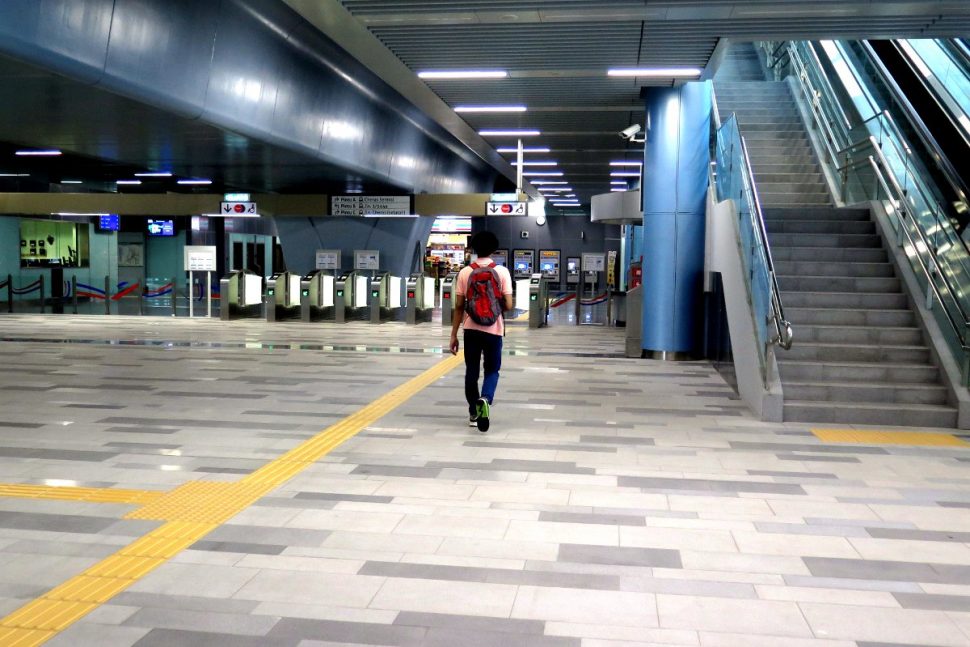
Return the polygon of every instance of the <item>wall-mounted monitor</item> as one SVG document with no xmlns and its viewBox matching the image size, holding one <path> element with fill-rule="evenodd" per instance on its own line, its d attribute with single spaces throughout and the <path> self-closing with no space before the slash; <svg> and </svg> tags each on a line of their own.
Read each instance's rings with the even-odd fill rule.
<svg viewBox="0 0 970 647">
<path fill-rule="evenodd" d="M 174 220 L 167 220 L 147 219 L 147 231 L 150 236 L 174 236 L 175 233 Z"/>
<path fill-rule="evenodd" d="M 119 216 L 115 214 L 103 215 L 98 218 L 97 225 L 97 231 L 119 231 L 120 227 L 120 220 Z"/>
</svg>

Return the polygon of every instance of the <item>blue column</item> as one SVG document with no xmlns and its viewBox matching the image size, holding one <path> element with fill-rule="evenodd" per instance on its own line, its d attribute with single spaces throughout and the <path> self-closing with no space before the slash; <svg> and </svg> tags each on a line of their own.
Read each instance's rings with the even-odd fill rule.
<svg viewBox="0 0 970 647">
<path fill-rule="evenodd" d="M 689 354 L 695 351 L 702 304 L 706 197 L 708 183 L 711 83 L 704 81 L 687 83 L 676 88 L 645 88 L 646 134 L 642 190 L 643 202 L 643 299 L 642 348 L 649 353 Z"/>
</svg>

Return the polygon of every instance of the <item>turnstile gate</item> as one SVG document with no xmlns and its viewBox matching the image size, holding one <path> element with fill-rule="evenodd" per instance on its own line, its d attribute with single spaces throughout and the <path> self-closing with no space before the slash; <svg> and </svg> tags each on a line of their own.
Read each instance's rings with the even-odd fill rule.
<svg viewBox="0 0 970 647">
<path fill-rule="evenodd" d="M 267 321 L 273 321 L 298 318 L 300 314 L 301 301 L 300 292 L 301 277 L 297 274 L 285 271 L 279 273 L 275 273 L 265 282 L 265 315 Z"/>
<path fill-rule="evenodd" d="M 318 270 L 314 271 L 302 277 L 300 289 L 301 309 L 301 320 L 307 322 L 334 319 L 335 301 L 335 277 Z"/>
<path fill-rule="evenodd" d="M 263 278 L 249 270 L 236 270 L 220 280 L 220 320 L 261 317 L 263 308 L 262 296 L 263 292 Z"/>
<path fill-rule="evenodd" d="M 405 321 L 409 324 L 414 324 L 431 321 L 435 301 L 434 278 L 426 276 L 422 273 L 414 273 L 408 279 L 406 285 L 406 310 Z"/>
<path fill-rule="evenodd" d="M 441 301 L 442 325 L 450 327 L 452 324 L 455 297 L 454 290 L 457 274 L 453 273 L 448 275 L 441 280 Z"/>
<path fill-rule="evenodd" d="M 368 302 L 369 310 L 369 322 L 374 323 L 397 320 L 403 306 L 402 295 L 403 283 L 401 277 L 397 277 L 387 273 L 379 273 L 370 280 L 370 289 Z"/>
<path fill-rule="evenodd" d="M 529 328 L 538 328 L 548 324 L 549 306 L 548 289 L 549 279 L 539 272 L 530 277 L 528 287 L 528 316 Z"/>
<path fill-rule="evenodd" d="M 335 280 L 334 313 L 336 323 L 343 323 L 349 320 L 358 320 L 368 318 L 368 291 L 369 277 L 356 270 L 348 273 L 339 275 Z"/>
</svg>

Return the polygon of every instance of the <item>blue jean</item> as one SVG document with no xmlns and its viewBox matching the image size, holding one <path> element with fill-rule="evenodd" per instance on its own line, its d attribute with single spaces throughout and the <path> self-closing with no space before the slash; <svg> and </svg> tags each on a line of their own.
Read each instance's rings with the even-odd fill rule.
<svg viewBox="0 0 970 647">
<path fill-rule="evenodd" d="M 483 397 L 491 404 L 493 400 L 498 382 L 503 342 L 503 337 L 476 330 L 464 330 L 464 355 L 466 367 L 465 380 L 465 394 L 469 407 L 470 416 L 475 414 L 475 405 L 479 397 Z M 478 385 L 481 364 L 484 363 L 484 376 L 480 396 Z"/>
</svg>

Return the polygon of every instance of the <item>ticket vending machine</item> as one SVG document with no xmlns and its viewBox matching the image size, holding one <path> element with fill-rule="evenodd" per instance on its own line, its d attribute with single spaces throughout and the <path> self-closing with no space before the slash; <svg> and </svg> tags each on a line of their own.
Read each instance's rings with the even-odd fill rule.
<svg viewBox="0 0 970 647">
<path fill-rule="evenodd" d="M 448 275 L 441 280 L 441 301 L 442 325 L 450 327 L 452 325 L 453 311 L 455 297 L 454 290 L 457 273 L 453 273 Z"/>
<path fill-rule="evenodd" d="M 435 298 L 434 285 L 435 281 L 433 277 L 426 276 L 422 273 L 414 273 L 408 279 L 406 285 L 406 311 L 405 320 L 407 324 L 416 324 L 431 321 Z"/>
<path fill-rule="evenodd" d="M 548 321 L 549 306 L 548 291 L 549 280 L 544 273 L 536 273 L 529 279 L 528 292 L 529 303 L 528 304 L 528 320 L 530 329 L 537 328 L 547 325 Z"/>
<path fill-rule="evenodd" d="M 355 270 L 341 275 L 335 279 L 334 312 L 334 320 L 338 323 L 344 323 L 349 320 L 359 320 L 366 317 L 367 313 L 368 285 L 369 280 L 367 276 Z"/>
<path fill-rule="evenodd" d="M 369 322 L 377 324 L 387 321 L 397 320 L 403 305 L 402 293 L 403 289 L 403 282 L 401 278 L 385 272 L 379 273 L 370 280 L 368 298 Z"/>
<path fill-rule="evenodd" d="M 301 278 L 300 298 L 301 302 L 301 320 L 307 322 L 313 321 L 330 320 L 334 319 L 335 301 L 335 277 L 320 270 L 315 270 Z"/>
<path fill-rule="evenodd" d="M 241 318 L 262 317 L 263 305 L 263 278 L 249 270 L 236 270 L 220 280 L 220 295 L 223 300 L 220 309 L 220 320 L 226 320 Z"/>
<path fill-rule="evenodd" d="M 300 289 L 301 277 L 297 274 L 285 271 L 270 276 L 265 285 L 265 315 L 267 321 L 273 321 L 299 318 L 301 306 L 300 299 Z"/>
</svg>

